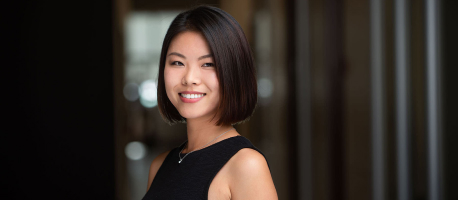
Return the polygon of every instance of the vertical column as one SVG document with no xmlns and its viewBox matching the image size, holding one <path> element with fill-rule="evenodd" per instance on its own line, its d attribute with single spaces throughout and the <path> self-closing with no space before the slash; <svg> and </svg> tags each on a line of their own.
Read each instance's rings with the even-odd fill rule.
<svg viewBox="0 0 458 200">
<path fill-rule="evenodd" d="M 427 149 L 428 153 L 427 160 L 428 158 L 428 200 L 441 200 L 442 198 L 441 184 L 442 178 L 441 161 L 442 163 L 441 154 L 441 118 L 441 111 L 440 104 L 441 100 L 440 83 L 441 80 L 440 75 L 441 64 L 439 56 L 440 54 L 440 35 L 439 2 L 435 0 L 425 0 L 426 38 L 426 70 L 427 118 L 427 139 L 428 145 Z"/>
<path fill-rule="evenodd" d="M 396 101 L 396 125 L 397 159 L 397 179 L 398 183 L 397 186 L 398 200 L 409 200 L 411 196 L 410 169 L 410 121 L 409 113 L 410 79 L 409 72 L 410 74 L 409 51 L 409 11 L 407 7 L 407 0 L 396 0 L 394 8 L 395 16 L 395 81 L 396 89 L 395 87 Z"/>
<path fill-rule="evenodd" d="M 385 64 L 384 61 L 384 27 L 383 16 L 384 8 L 381 0 L 371 0 L 370 4 L 371 18 L 371 95 L 371 103 L 372 135 L 372 191 L 373 200 L 385 200 L 385 153 L 384 146 L 385 140 L 384 136 L 385 132 L 385 106 L 384 71 L 383 69 Z"/>
<path fill-rule="evenodd" d="M 313 198 L 312 189 L 312 158 L 311 135 L 311 87 L 310 64 L 310 51 L 309 28 L 310 27 L 309 20 L 309 13 L 308 0 L 296 0 L 295 3 L 296 32 L 295 36 L 296 44 L 296 79 L 297 87 L 296 85 L 297 119 L 298 143 L 298 169 L 299 174 L 298 183 L 298 189 L 299 193 L 298 196 L 300 200 L 310 200 Z"/>
<path fill-rule="evenodd" d="M 344 148 L 345 134 L 343 121 L 344 111 L 343 107 L 344 93 L 345 64 L 344 53 L 344 37 L 343 26 L 344 22 L 343 7 L 343 1 L 339 0 L 324 0 L 324 51 L 325 55 L 324 66 L 325 75 L 324 77 L 325 83 L 325 101 L 326 107 L 325 111 L 326 121 L 329 125 L 326 130 L 328 145 L 327 149 L 329 157 L 327 170 L 329 174 L 326 178 L 329 185 L 328 196 L 331 199 L 344 199 L 347 191 L 346 177 L 344 173 L 345 168 L 346 148 Z"/>
</svg>

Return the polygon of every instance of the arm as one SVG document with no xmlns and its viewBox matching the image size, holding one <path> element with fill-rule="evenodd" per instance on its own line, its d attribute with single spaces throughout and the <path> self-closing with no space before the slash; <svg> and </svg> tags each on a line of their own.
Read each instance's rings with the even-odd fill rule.
<svg viewBox="0 0 458 200">
<path fill-rule="evenodd" d="M 169 153 L 171 151 L 166 151 L 168 152 L 165 152 L 156 157 L 152 162 L 150 167 L 148 180 L 147 191 L 148 191 L 151 185 L 152 181 L 153 181 L 156 174 L 163 162 Z"/>
<path fill-rule="evenodd" d="M 233 176 L 231 177 L 229 185 L 231 194 L 233 200 L 245 199 L 256 200 L 278 200 L 276 190 L 266 161 L 263 155 L 257 151 L 253 149 L 246 148 L 241 150 L 233 157 L 234 159 L 233 165 L 230 169 Z"/>
</svg>

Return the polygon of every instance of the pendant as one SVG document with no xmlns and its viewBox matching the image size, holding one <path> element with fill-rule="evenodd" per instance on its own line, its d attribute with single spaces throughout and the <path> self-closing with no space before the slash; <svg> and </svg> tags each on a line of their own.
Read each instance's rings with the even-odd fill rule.
<svg viewBox="0 0 458 200">
<path fill-rule="evenodd" d="M 181 160 L 177 163 L 181 163 L 182 160 Z"/>
</svg>

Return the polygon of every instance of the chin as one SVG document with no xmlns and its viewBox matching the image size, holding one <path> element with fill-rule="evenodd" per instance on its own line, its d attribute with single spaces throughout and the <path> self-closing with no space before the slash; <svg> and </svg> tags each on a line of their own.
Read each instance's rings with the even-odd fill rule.
<svg viewBox="0 0 458 200">
<path fill-rule="evenodd" d="M 180 115 L 185 118 L 188 119 L 192 119 L 199 118 L 205 116 L 205 115 L 200 114 L 196 113 L 184 112 L 180 112 Z"/>
<path fill-rule="evenodd" d="M 185 118 L 188 119 L 194 119 L 206 117 L 210 118 L 214 118 L 213 117 L 215 113 L 213 112 L 196 112 L 196 110 L 194 109 L 187 109 L 185 110 L 179 110 L 180 115 Z"/>
</svg>

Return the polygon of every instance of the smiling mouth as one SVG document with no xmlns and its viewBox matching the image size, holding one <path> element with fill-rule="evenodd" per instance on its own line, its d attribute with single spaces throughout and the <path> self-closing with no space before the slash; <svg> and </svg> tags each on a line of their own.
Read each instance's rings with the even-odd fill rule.
<svg viewBox="0 0 458 200">
<path fill-rule="evenodd" d="M 206 95 L 206 93 L 200 94 L 185 94 L 179 93 L 180 96 L 187 99 L 193 99 L 200 98 Z"/>
</svg>

